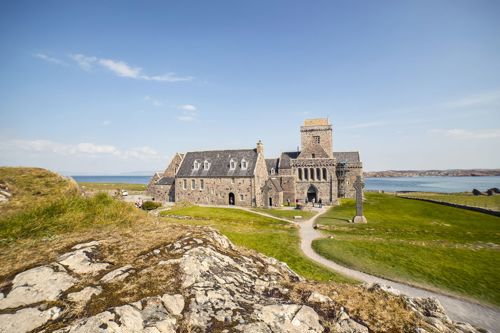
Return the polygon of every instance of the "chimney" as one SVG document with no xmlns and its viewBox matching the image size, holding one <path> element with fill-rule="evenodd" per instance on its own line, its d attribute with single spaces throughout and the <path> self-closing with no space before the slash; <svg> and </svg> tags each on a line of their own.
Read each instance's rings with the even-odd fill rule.
<svg viewBox="0 0 500 333">
<path fill-rule="evenodd" d="M 260 139 L 257 143 L 256 149 L 258 154 L 262 154 L 263 156 L 264 152 L 264 148 L 263 144 L 261 140 Z"/>
</svg>

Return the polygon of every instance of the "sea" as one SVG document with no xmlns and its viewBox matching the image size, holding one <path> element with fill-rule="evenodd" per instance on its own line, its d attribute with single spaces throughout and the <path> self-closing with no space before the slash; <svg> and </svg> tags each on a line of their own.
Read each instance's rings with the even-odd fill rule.
<svg viewBox="0 0 500 333">
<path fill-rule="evenodd" d="M 459 192 L 469 192 L 475 189 L 482 191 L 495 187 L 500 188 L 500 176 L 462 177 L 399 177 L 377 178 L 365 178 L 365 190 L 378 190 L 390 192 L 403 191 L 440 192 L 450 193 Z M 141 184 L 147 184 L 152 176 L 77 176 L 71 176 L 78 182 L 118 183 Z"/>
</svg>

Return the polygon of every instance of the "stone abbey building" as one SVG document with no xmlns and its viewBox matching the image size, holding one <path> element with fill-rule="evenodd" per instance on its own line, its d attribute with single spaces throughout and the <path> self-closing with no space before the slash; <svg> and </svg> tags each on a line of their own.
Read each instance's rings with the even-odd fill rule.
<svg viewBox="0 0 500 333">
<path fill-rule="evenodd" d="M 332 126 L 327 119 L 308 119 L 301 128 L 301 151 L 283 152 L 279 158 L 265 159 L 263 144 L 259 141 L 254 149 L 199 151 L 176 154 L 164 172 L 155 174 L 148 185 L 147 191 L 155 200 L 173 202 L 189 202 L 195 204 L 254 206 L 278 206 L 288 202 L 316 202 L 320 200 L 325 204 L 334 204 L 339 197 L 354 197 L 355 191 L 353 185 L 357 175 L 362 176 L 362 165 L 358 152 L 333 152 Z"/>
</svg>

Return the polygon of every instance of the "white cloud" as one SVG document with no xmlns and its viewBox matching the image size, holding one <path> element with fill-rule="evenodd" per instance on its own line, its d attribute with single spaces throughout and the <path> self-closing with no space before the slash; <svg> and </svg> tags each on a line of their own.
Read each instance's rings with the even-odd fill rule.
<svg viewBox="0 0 500 333">
<path fill-rule="evenodd" d="M 146 146 L 127 149 L 123 151 L 112 145 L 106 145 L 90 143 L 87 142 L 75 144 L 65 144 L 49 140 L 13 140 L 2 144 L 2 150 L 20 150 L 43 154 L 52 153 L 67 156 L 75 155 L 84 156 L 111 156 L 123 159 L 156 159 L 163 158 L 157 151 L 150 147 Z"/>
<path fill-rule="evenodd" d="M 197 109 L 194 105 L 188 104 L 184 104 L 186 105 L 182 105 L 178 106 L 179 109 L 190 112 L 196 112 L 197 110 Z"/>
<path fill-rule="evenodd" d="M 103 121 L 102 124 L 103 126 L 107 126 L 111 124 L 111 121 L 107 120 Z"/>
<path fill-rule="evenodd" d="M 60 65 L 65 66 L 67 66 L 68 65 L 64 62 L 58 59 L 47 55 L 42 53 L 37 53 L 32 55 L 35 57 L 44 60 L 44 61 Z"/>
<path fill-rule="evenodd" d="M 118 61 L 109 59 L 100 59 L 99 64 L 104 67 L 113 72 L 117 75 L 121 77 L 136 78 L 134 79 L 140 78 L 140 74 L 142 70 L 140 67 L 131 67 L 126 63 L 122 61 Z"/>
<path fill-rule="evenodd" d="M 176 108 L 182 110 L 182 114 L 177 117 L 177 119 L 181 121 L 190 122 L 196 120 L 196 118 L 198 114 L 197 109 L 194 105 L 190 104 L 183 104 L 185 105 L 180 105 Z"/>
<path fill-rule="evenodd" d="M 87 71 L 91 70 L 94 64 L 98 59 L 95 57 L 89 57 L 82 54 L 72 54 L 68 56 L 77 63 L 80 68 Z"/>
<path fill-rule="evenodd" d="M 455 139 L 491 139 L 500 138 L 500 129 L 492 129 L 472 130 L 462 129 L 456 128 L 454 129 L 433 129 L 429 131 L 432 134 L 436 134 L 443 135 Z"/>
<path fill-rule="evenodd" d="M 87 71 L 93 68 L 94 65 L 98 65 L 112 72 L 116 75 L 120 77 L 151 81 L 168 82 L 190 81 L 194 79 L 192 76 L 177 76 L 175 73 L 171 72 L 161 75 L 145 75 L 141 67 L 135 67 L 128 64 L 124 61 L 104 58 L 99 58 L 92 56 L 88 56 L 81 54 L 72 54 L 68 56 L 77 63 L 79 67 Z"/>
</svg>

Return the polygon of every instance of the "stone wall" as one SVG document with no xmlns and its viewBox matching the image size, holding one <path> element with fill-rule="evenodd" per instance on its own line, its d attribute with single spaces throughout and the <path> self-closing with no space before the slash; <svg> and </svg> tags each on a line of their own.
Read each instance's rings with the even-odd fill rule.
<svg viewBox="0 0 500 333">
<path fill-rule="evenodd" d="M 295 160 L 292 160 L 292 171 L 295 176 L 295 196 L 300 202 L 304 202 L 307 197 L 308 189 L 313 185 L 317 192 L 317 200 L 321 198 L 323 203 L 328 204 L 336 202 L 338 193 L 337 186 L 336 163 L 334 159 L 299 159 Z M 324 171 L 326 171 L 326 177 L 324 177 Z M 320 173 L 318 178 L 318 168 Z M 315 173 L 312 178 L 311 173 Z"/>
<path fill-rule="evenodd" d="M 358 175 L 363 177 L 362 172 L 362 167 L 360 162 L 355 164 L 350 164 L 344 167 L 338 167 L 336 172 L 338 177 L 338 196 L 348 198 L 355 198 L 355 190 L 353 185 Z"/>
<path fill-rule="evenodd" d="M 225 205 L 229 205 L 229 194 L 233 192 L 235 200 L 234 203 L 238 206 L 251 206 L 254 198 L 253 183 L 254 179 L 251 177 L 237 177 L 233 178 L 227 177 L 222 178 L 176 178 L 175 183 L 175 202 L 189 202 L 195 204 L 202 204 Z M 193 179 L 195 182 L 195 188 L 192 190 L 191 183 Z M 202 179 L 204 183 L 204 187 L 202 190 L 200 187 Z M 184 190 L 184 179 L 186 182 L 186 187 Z"/>
<path fill-rule="evenodd" d="M 149 189 L 148 194 L 148 195 L 152 196 L 155 201 L 168 202 L 173 202 L 175 199 L 175 187 L 172 185 L 154 185 Z"/>
<path fill-rule="evenodd" d="M 164 177 L 175 177 L 176 174 L 181 164 L 183 159 L 183 155 L 179 154 L 181 153 L 176 153 L 174 156 L 166 169 L 163 174 Z"/>
<path fill-rule="evenodd" d="M 325 125 L 323 126 L 301 126 L 301 151 L 305 152 L 309 151 L 313 152 L 317 150 L 316 147 L 318 144 L 315 140 L 315 137 L 319 137 L 320 143 L 318 145 L 322 147 L 328 158 L 333 158 L 332 128 L 332 125 Z"/>
</svg>

